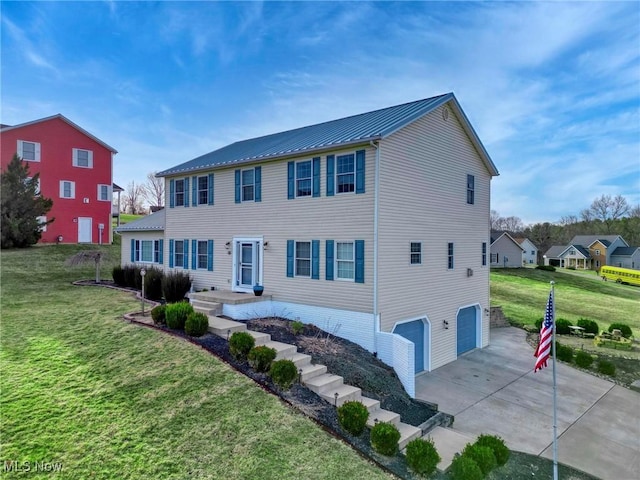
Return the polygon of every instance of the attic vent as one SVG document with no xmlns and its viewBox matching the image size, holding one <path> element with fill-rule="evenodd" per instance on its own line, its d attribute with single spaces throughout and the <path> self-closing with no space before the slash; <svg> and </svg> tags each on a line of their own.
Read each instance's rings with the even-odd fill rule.
<svg viewBox="0 0 640 480">
<path fill-rule="evenodd" d="M 472 269 L 471 268 L 467 268 L 467 277 L 469 277 L 473 276 L 473 272 L 474 273 Z"/>
<path fill-rule="evenodd" d="M 449 116 L 449 112 L 448 108 L 444 107 L 442 111 L 442 116 L 444 121 L 447 121 Z"/>
</svg>

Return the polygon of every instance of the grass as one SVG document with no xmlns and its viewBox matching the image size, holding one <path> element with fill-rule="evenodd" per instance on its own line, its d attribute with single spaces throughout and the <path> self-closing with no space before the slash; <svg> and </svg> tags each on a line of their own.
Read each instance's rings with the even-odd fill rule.
<svg viewBox="0 0 640 480">
<path fill-rule="evenodd" d="M 121 225 L 124 224 L 131 222 L 140 218 L 144 217 L 144 215 L 137 215 L 121 213 L 120 216 L 120 221 Z"/>
<path fill-rule="evenodd" d="M 140 307 L 130 294 L 97 287 L 72 287 L 71 281 L 94 276 L 92 266 L 68 269 L 63 261 L 84 246 L 54 245 L 17 251 L 0 251 L 2 282 L 0 338 L 0 375 L 3 381 L 0 400 L 1 460 L 61 462 L 62 473 L 29 473 L 32 478 L 265 478 L 331 479 L 336 478 L 391 478 L 355 452 L 215 358 L 190 343 L 150 329 L 125 323 L 120 315 Z M 103 246 L 113 259 L 120 258 L 115 246 Z M 103 278 L 108 276 L 111 266 L 104 266 Z"/>
<path fill-rule="evenodd" d="M 568 273 L 560 271 L 552 272 L 524 269 L 497 269 L 491 271 L 491 305 L 501 306 L 506 316 L 515 323 L 525 325 L 533 325 L 535 321 L 543 316 L 549 292 L 551 280 L 555 281 L 556 318 L 564 318 L 576 325 L 578 318 L 587 318 L 596 321 L 601 329 L 606 330 L 611 323 L 619 322 L 628 324 L 632 329 L 635 337 L 640 336 L 640 318 L 638 314 L 640 302 L 640 288 L 603 281 L 595 275 Z"/>
</svg>

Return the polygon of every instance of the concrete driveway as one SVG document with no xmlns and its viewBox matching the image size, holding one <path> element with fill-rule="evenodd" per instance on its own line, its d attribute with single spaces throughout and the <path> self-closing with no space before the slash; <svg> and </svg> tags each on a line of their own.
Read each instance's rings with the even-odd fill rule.
<svg viewBox="0 0 640 480">
<path fill-rule="evenodd" d="M 416 378 L 416 398 L 439 404 L 440 410 L 455 416 L 453 430 L 475 437 L 483 433 L 500 435 L 511 449 L 553 459 L 553 391 L 552 364 L 537 373 L 533 372 L 534 360 L 532 347 L 525 342 L 526 332 L 512 327 L 491 329 L 490 347 L 474 351 L 445 366 Z M 560 462 L 606 480 L 637 480 L 640 476 L 640 394 L 558 362 L 557 368 L 558 458 Z"/>
</svg>

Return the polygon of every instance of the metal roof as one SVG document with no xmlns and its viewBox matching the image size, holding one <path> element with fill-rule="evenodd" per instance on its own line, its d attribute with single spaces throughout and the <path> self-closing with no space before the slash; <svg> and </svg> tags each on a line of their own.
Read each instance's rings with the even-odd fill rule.
<svg viewBox="0 0 640 480">
<path fill-rule="evenodd" d="M 452 106 L 491 173 L 498 176 L 497 170 L 458 103 L 452 92 L 446 94 L 357 115 L 238 142 L 229 145 L 158 173 L 159 177 L 237 164 L 317 152 L 334 148 L 364 143 L 385 138 L 403 127 L 432 111 L 444 103 L 452 102 Z"/>
<path fill-rule="evenodd" d="M 617 247 L 615 251 L 610 255 L 614 256 L 632 256 L 640 247 L 636 246 L 632 246 L 628 247 Z"/>
<path fill-rule="evenodd" d="M 165 227 L 165 210 L 163 209 L 156 212 L 131 222 L 122 225 L 115 230 L 117 233 L 145 231 L 163 231 Z"/>
<path fill-rule="evenodd" d="M 560 246 L 556 245 L 551 247 L 545 252 L 544 256 L 551 259 L 552 258 L 554 259 L 559 258 L 562 253 L 566 250 L 567 246 Z"/>
<path fill-rule="evenodd" d="M 609 247 L 616 239 L 621 238 L 626 245 L 626 242 L 618 235 L 577 235 L 573 237 L 570 243 L 575 244 L 581 245 L 589 247 L 597 241 L 600 241 L 604 246 Z"/>
</svg>

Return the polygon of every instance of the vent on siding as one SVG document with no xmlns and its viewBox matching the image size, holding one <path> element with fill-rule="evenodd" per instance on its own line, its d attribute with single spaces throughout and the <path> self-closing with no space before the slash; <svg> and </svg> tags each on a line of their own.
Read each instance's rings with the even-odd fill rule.
<svg viewBox="0 0 640 480">
<path fill-rule="evenodd" d="M 444 121 L 447 121 L 449 116 L 449 112 L 448 108 L 444 107 L 442 111 L 442 116 Z"/>
<path fill-rule="evenodd" d="M 469 277 L 473 276 L 473 272 L 474 273 L 472 269 L 471 268 L 467 268 L 467 277 Z"/>
</svg>

